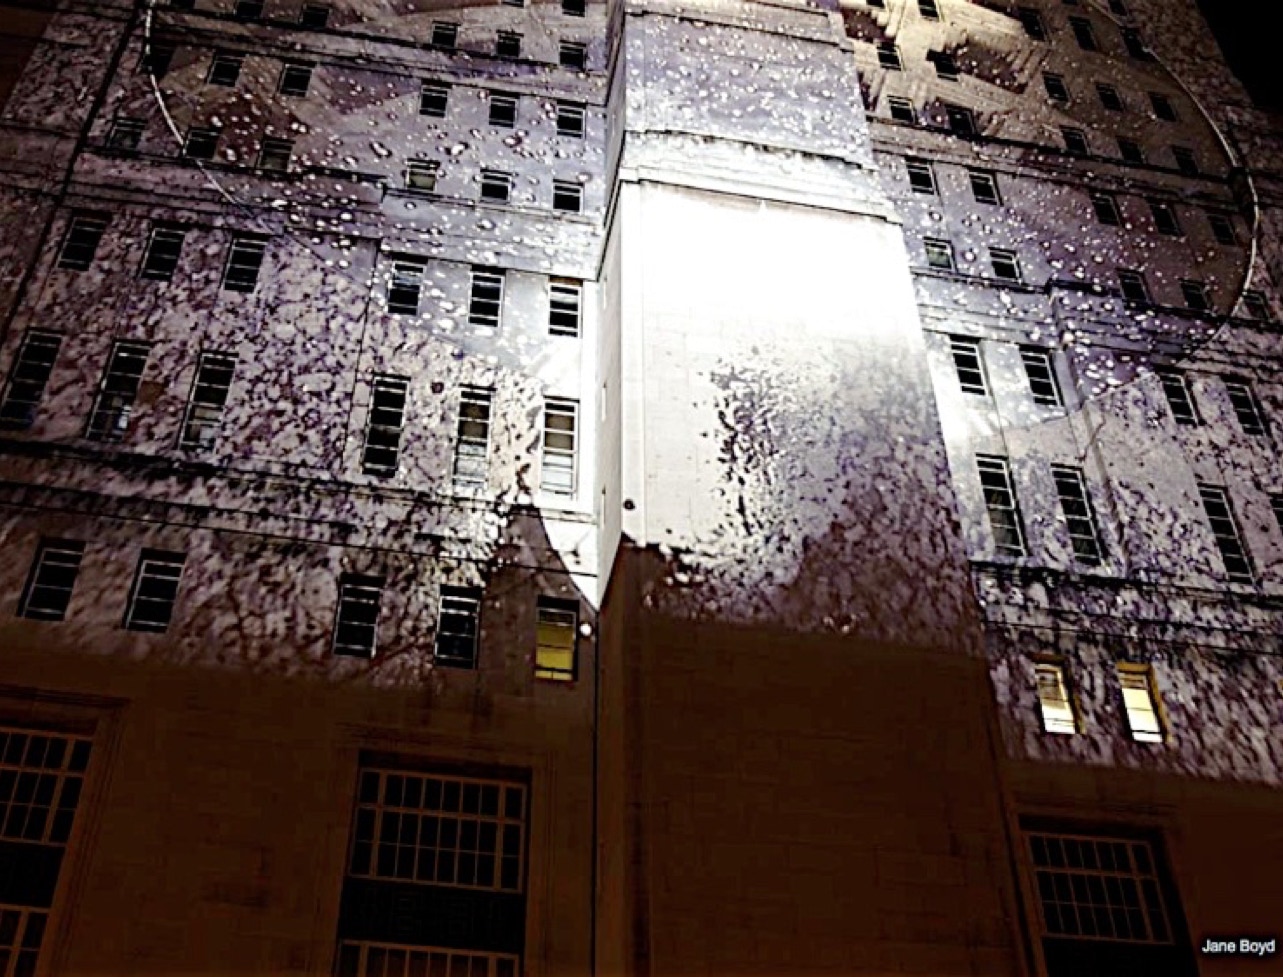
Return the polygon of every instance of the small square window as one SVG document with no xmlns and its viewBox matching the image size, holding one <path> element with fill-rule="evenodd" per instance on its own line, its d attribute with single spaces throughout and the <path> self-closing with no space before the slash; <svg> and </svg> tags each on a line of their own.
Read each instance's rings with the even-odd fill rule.
<svg viewBox="0 0 1283 977">
<path fill-rule="evenodd" d="M 60 621 L 64 620 L 79 572 L 85 544 L 75 540 L 44 540 L 40 544 L 19 604 L 18 616 L 33 620 Z"/>
<path fill-rule="evenodd" d="M 990 252 L 992 269 L 996 277 L 1004 280 L 1018 282 L 1022 280 L 1022 274 L 1016 253 L 1012 250 L 991 248 Z"/>
<path fill-rule="evenodd" d="M 374 658 L 377 642 L 377 630 L 381 599 L 385 581 L 383 577 L 351 573 L 345 573 L 340 577 L 338 600 L 332 643 L 332 653 L 340 656 Z"/>
<path fill-rule="evenodd" d="M 1069 154 L 1079 156 L 1087 156 L 1090 152 L 1085 132 L 1079 128 L 1062 126 L 1061 131 L 1066 150 Z"/>
<path fill-rule="evenodd" d="M 1243 293 L 1241 300 L 1244 311 L 1248 317 L 1260 321 L 1269 321 L 1272 317 L 1271 309 L 1264 293 L 1254 290 L 1248 290 Z"/>
<path fill-rule="evenodd" d="M 448 105 L 450 86 L 445 84 L 425 81 L 421 86 L 419 112 L 421 116 L 440 118 L 446 115 Z"/>
<path fill-rule="evenodd" d="M 139 273 L 142 278 L 155 281 L 170 281 L 177 267 L 187 232 L 186 228 L 172 225 L 157 225 L 152 228 L 141 268 Z"/>
<path fill-rule="evenodd" d="M 215 443 L 221 424 L 235 370 L 235 356 L 223 353 L 205 352 L 200 355 L 190 394 L 179 444 L 186 448 L 207 448 Z"/>
<path fill-rule="evenodd" d="M 925 239 L 924 244 L 928 266 L 935 269 L 951 271 L 956 269 L 952 245 L 948 241 L 939 239 Z"/>
<path fill-rule="evenodd" d="M 144 124 L 142 120 L 130 118 L 117 118 L 113 122 L 107 136 L 106 145 L 110 148 L 126 152 L 136 151 L 139 147 L 144 130 Z"/>
<path fill-rule="evenodd" d="M 1218 212 L 1208 212 L 1207 217 L 1214 239 L 1220 244 L 1233 246 L 1239 244 L 1233 220 L 1230 215 Z"/>
<path fill-rule="evenodd" d="M 954 105 L 945 105 L 945 111 L 949 130 L 955 135 L 965 138 L 969 138 L 976 135 L 978 131 L 974 112 L 970 108 Z"/>
<path fill-rule="evenodd" d="M 586 14 L 586 4 L 585 0 L 562 0 L 561 7 L 563 14 L 574 17 L 584 17 Z"/>
<path fill-rule="evenodd" d="M 1041 15 L 1037 9 L 1029 7 L 1018 7 L 1018 16 L 1027 36 L 1034 40 L 1043 41 L 1047 40 L 1047 34 L 1045 24 Z"/>
<path fill-rule="evenodd" d="M 447 587 L 442 587 L 441 592 L 433 657 L 434 665 L 464 669 L 475 669 L 478 663 L 479 627 L 482 593 L 480 589 Z"/>
<path fill-rule="evenodd" d="M 1171 99 L 1166 94 L 1151 92 L 1149 96 L 1152 108 L 1156 117 L 1161 120 L 1171 122 L 1177 121 L 1178 117 Z"/>
<path fill-rule="evenodd" d="M 933 52 L 928 53 L 928 60 L 933 62 L 936 70 L 937 76 L 943 80 L 956 81 L 959 77 L 959 68 L 953 55 L 946 52 Z"/>
<path fill-rule="evenodd" d="M 1063 666 L 1051 663 L 1038 663 L 1034 665 L 1036 690 L 1043 730 L 1049 734 L 1074 735 L 1077 731 L 1077 722 L 1065 675 Z"/>
<path fill-rule="evenodd" d="M 522 49 L 522 35 L 516 32 L 506 31 L 499 31 L 496 36 L 495 51 L 496 57 L 517 59 L 521 57 Z"/>
<path fill-rule="evenodd" d="M 1195 153 L 1190 148 L 1179 146 L 1172 146 L 1171 151 L 1178 170 L 1183 174 L 1189 176 L 1198 176 L 1201 171 Z"/>
<path fill-rule="evenodd" d="M 981 348 L 979 340 L 963 337 L 951 336 L 949 340 L 951 353 L 960 388 L 965 393 L 985 397 L 990 396 L 981 353 Z"/>
<path fill-rule="evenodd" d="M 498 127 L 511 128 L 515 126 L 517 105 L 517 100 L 515 96 L 493 93 L 489 95 L 488 106 L 488 120 L 490 125 Z"/>
<path fill-rule="evenodd" d="M 98 248 L 109 222 L 109 218 L 104 215 L 90 214 L 78 214 L 72 217 L 63 241 L 56 264 L 59 269 L 82 271 L 87 270 L 93 262 Z"/>
<path fill-rule="evenodd" d="M 471 270 L 471 288 L 469 301 L 468 324 L 496 328 L 500 325 L 505 281 L 505 275 L 503 270 L 477 267 Z"/>
<path fill-rule="evenodd" d="M 439 164 L 434 160 L 408 160 L 405 179 L 407 188 L 427 192 L 435 192 L 439 173 Z"/>
<path fill-rule="evenodd" d="M 1098 50 L 1098 45 L 1092 24 L 1088 19 L 1080 17 L 1070 17 L 1069 21 L 1072 31 L 1078 44 L 1083 50 L 1092 51 Z"/>
<path fill-rule="evenodd" d="M 1092 192 L 1090 198 L 1095 215 L 1099 223 L 1110 226 L 1121 226 L 1121 217 L 1116 199 L 1110 194 L 1101 192 Z"/>
<path fill-rule="evenodd" d="M 33 425 L 59 352 L 63 338 L 61 334 L 45 330 L 33 329 L 26 332 L 10 371 L 3 398 L 0 402 L 0 428 L 11 430 L 25 430 Z"/>
<path fill-rule="evenodd" d="M 1165 201 L 1151 200 L 1148 201 L 1156 228 L 1161 235 L 1180 237 L 1183 233 L 1173 207 Z"/>
<path fill-rule="evenodd" d="M 509 173 L 491 170 L 482 170 L 480 195 L 482 200 L 505 203 L 510 200 L 513 184 L 513 176 Z"/>
<path fill-rule="evenodd" d="M 221 51 L 215 53 L 206 79 L 208 84 L 226 87 L 231 87 L 236 85 L 242 69 L 245 56 L 243 54 Z"/>
<path fill-rule="evenodd" d="M 331 11 L 330 5 L 321 3 L 305 3 L 301 9 L 299 22 L 301 26 L 311 29 L 323 29 L 327 27 Z"/>
<path fill-rule="evenodd" d="M 1146 161 L 1143 151 L 1140 145 L 1134 141 L 1120 136 L 1117 141 L 1121 158 L 1126 162 L 1134 164 L 1144 164 Z"/>
<path fill-rule="evenodd" d="M 586 55 L 587 49 L 585 44 L 564 40 L 559 42 L 559 65 L 578 71 L 584 71 L 586 64 Z"/>
<path fill-rule="evenodd" d="M 387 297 L 388 311 L 392 314 L 418 316 L 423 277 L 426 269 L 426 263 L 419 260 L 402 259 L 392 261 L 392 273 Z"/>
<path fill-rule="evenodd" d="M 1121 97 L 1115 86 L 1104 84 L 1097 84 L 1096 89 L 1102 106 L 1109 111 L 1118 112 L 1124 111 L 1124 105 Z"/>
<path fill-rule="evenodd" d="M 1062 75 L 1043 72 L 1044 88 L 1050 100 L 1059 103 L 1069 103 L 1070 95 Z"/>
<path fill-rule="evenodd" d="M 1126 301 L 1140 305 L 1150 305 L 1151 301 L 1147 284 L 1142 273 L 1134 270 L 1119 268 L 1117 274 L 1122 294 Z"/>
<path fill-rule="evenodd" d="M 313 64 L 302 62 L 287 62 L 282 69 L 278 89 L 280 95 L 290 97 L 306 97 L 309 90 L 314 68 Z"/>
<path fill-rule="evenodd" d="M 917 124 L 917 113 L 913 103 L 910 99 L 898 96 L 888 96 L 887 101 L 888 112 L 891 118 L 897 121 L 912 124 Z"/>
<path fill-rule="evenodd" d="M 288 171 L 291 164 L 293 144 L 290 140 L 269 137 L 265 137 L 262 141 L 257 161 L 257 168 L 262 171 L 283 173 Z"/>
<path fill-rule="evenodd" d="M 574 279 L 554 278 L 550 283 L 549 334 L 557 336 L 577 337 L 581 332 L 583 283 Z"/>
<path fill-rule="evenodd" d="M 573 181 L 553 180 L 553 210 L 571 213 L 581 213 L 583 204 L 583 190 L 581 185 Z"/>
<path fill-rule="evenodd" d="M 536 625 L 535 678 L 556 681 L 574 681 L 576 673 L 576 656 L 578 621 L 577 609 L 574 603 L 541 597 L 537 604 Z"/>
<path fill-rule="evenodd" d="M 438 21 L 433 23 L 430 42 L 433 47 L 448 50 L 452 50 L 456 48 L 458 36 L 459 25 L 455 23 Z"/>
<path fill-rule="evenodd" d="M 124 626 L 127 630 L 157 633 L 167 630 L 173 614 L 185 561 L 185 554 L 148 550 L 144 550 L 139 560 L 124 619 Z"/>
<path fill-rule="evenodd" d="M 1185 307 L 1191 310 L 1201 312 L 1210 310 L 1210 298 L 1208 286 L 1205 282 L 1196 280 L 1182 279 L 1180 284 Z"/>
<path fill-rule="evenodd" d="M 969 171 L 970 183 L 974 199 L 979 203 L 990 205 L 1001 205 L 1001 200 L 996 175 L 990 172 L 978 171 Z"/>
<path fill-rule="evenodd" d="M 220 129 L 209 127 L 196 127 L 188 130 L 183 148 L 183 157 L 199 161 L 211 161 L 215 158 L 221 133 Z"/>
<path fill-rule="evenodd" d="M 899 52 L 893 41 L 882 41 L 877 44 L 877 56 L 879 64 L 884 69 L 897 71 L 902 70 L 902 64 Z"/>
<path fill-rule="evenodd" d="M 243 293 L 253 292 L 256 286 L 266 252 L 267 240 L 261 237 L 239 235 L 233 238 L 224 272 L 222 286 L 224 290 Z"/>
<path fill-rule="evenodd" d="M 585 109 L 583 105 L 568 103 L 556 103 L 556 130 L 558 135 L 576 138 L 583 138 L 585 130 Z"/>
<path fill-rule="evenodd" d="M 910 187 L 916 192 L 926 194 L 936 194 L 936 185 L 932 167 L 929 161 L 909 157 L 906 161 L 906 169 L 908 174 Z"/>
<path fill-rule="evenodd" d="M 1124 709 L 1132 739 L 1138 742 L 1163 743 L 1164 733 L 1159 714 L 1151 669 L 1141 666 L 1118 665 L 1117 675 L 1123 700 Z"/>
</svg>

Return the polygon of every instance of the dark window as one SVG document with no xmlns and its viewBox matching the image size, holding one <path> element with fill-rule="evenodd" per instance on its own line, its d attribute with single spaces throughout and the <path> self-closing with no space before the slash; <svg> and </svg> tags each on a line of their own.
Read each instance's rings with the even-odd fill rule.
<svg viewBox="0 0 1283 977">
<path fill-rule="evenodd" d="M 377 626 L 382 592 L 385 582 L 384 577 L 350 573 L 345 573 L 340 576 L 337 608 L 331 648 L 333 655 L 372 658 L 376 651 Z"/>
<path fill-rule="evenodd" d="M 1283 495 L 1274 494 L 1270 496 L 1270 505 L 1277 525 L 1281 533 L 1283 533 Z"/>
<path fill-rule="evenodd" d="M 567 103 L 556 103 L 556 130 L 558 135 L 576 138 L 583 138 L 585 129 L 585 107 L 579 104 Z"/>
<path fill-rule="evenodd" d="M 959 70 L 954 56 L 946 52 L 928 52 L 928 60 L 933 62 L 936 70 L 937 76 L 944 80 L 955 81 L 959 78 Z"/>
<path fill-rule="evenodd" d="M 118 340 L 113 345 L 90 416 L 86 434 L 89 439 L 103 441 L 117 441 L 122 439 L 127 431 L 133 408 L 149 354 L 149 346 L 145 344 Z"/>
<path fill-rule="evenodd" d="M 984 501 L 997 552 L 1006 556 L 1023 556 L 1026 552 L 1023 528 L 1012 484 L 1007 460 L 997 456 L 977 455 L 977 463 Z"/>
<path fill-rule="evenodd" d="M 1186 377 L 1182 374 L 1171 370 L 1162 370 L 1157 372 L 1164 394 L 1174 419 L 1179 424 L 1185 426 L 1198 426 L 1201 421 L 1194 404 Z"/>
<path fill-rule="evenodd" d="M 278 87 L 279 94 L 290 97 L 306 97 L 310 87 L 314 67 L 311 63 L 297 62 L 287 62 L 282 69 Z"/>
<path fill-rule="evenodd" d="M 564 14 L 568 16 L 579 17 L 584 17 L 586 13 L 586 5 L 585 0 L 562 0 L 561 7 Z"/>
<path fill-rule="evenodd" d="M 1065 103 L 1069 102 L 1070 98 L 1069 92 L 1062 76 L 1051 73 L 1043 73 L 1044 86 L 1048 96 L 1053 102 Z"/>
<path fill-rule="evenodd" d="M 951 243 L 945 240 L 937 239 L 924 239 L 924 246 L 929 267 L 942 270 L 955 271 L 955 264 L 953 250 Z"/>
<path fill-rule="evenodd" d="M 559 44 L 559 65 L 581 71 L 586 67 L 586 44 L 562 40 Z"/>
<path fill-rule="evenodd" d="M 1047 34 L 1044 21 L 1039 11 L 1029 7 L 1019 7 L 1018 12 L 1018 17 L 1027 35 L 1034 40 L 1043 41 L 1047 40 Z"/>
<path fill-rule="evenodd" d="M 468 318 L 469 324 L 496 327 L 500 324 L 505 276 L 502 270 L 476 267 L 472 268 Z"/>
<path fill-rule="evenodd" d="M 1089 496 L 1082 471 L 1074 467 L 1062 465 L 1052 465 L 1051 470 L 1076 561 L 1093 566 L 1102 563 L 1102 548 L 1096 516 Z"/>
<path fill-rule="evenodd" d="M 1120 112 L 1124 111 L 1124 105 L 1120 95 L 1115 87 L 1107 84 L 1097 84 L 1096 89 L 1102 106 L 1109 111 Z"/>
<path fill-rule="evenodd" d="M 1077 17 L 1070 17 L 1069 22 L 1078 45 L 1083 49 L 1089 51 L 1098 50 L 1098 45 L 1091 22 L 1085 18 Z"/>
<path fill-rule="evenodd" d="M 435 22 L 432 27 L 431 38 L 431 45 L 438 48 L 449 50 L 453 50 L 457 44 L 459 24 L 450 22 Z"/>
<path fill-rule="evenodd" d="M 549 334 L 559 336 L 578 336 L 581 329 L 582 303 L 582 282 L 561 278 L 553 278 L 550 283 Z"/>
<path fill-rule="evenodd" d="M 33 563 L 19 604 L 18 615 L 24 618 L 49 621 L 62 621 L 65 617 L 79 571 L 85 544 L 75 540 L 43 540 L 40 545 Z"/>
<path fill-rule="evenodd" d="M 502 58 L 521 58 L 522 35 L 516 32 L 506 31 L 499 31 L 496 36 L 495 55 Z"/>
<path fill-rule="evenodd" d="M 475 387 L 465 387 L 461 395 L 453 471 L 453 480 L 456 487 L 471 488 L 484 487 L 488 469 L 488 451 L 493 391 Z"/>
<path fill-rule="evenodd" d="M 368 415 L 362 461 L 364 473 L 381 476 L 395 475 L 399 464 L 400 444 L 405 421 L 408 392 L 408 379 L 390 376 L 377 376 L 373 379 L 370 411 Z"/>
<path fill-rule="evenodd" d="M 1193 151 L 1187 147 L 1173 146 L 1172 153 L 1178 169 L 1182 173 L 1189 176 L 1195 176 L 1201 173 L 1197 159 Z"/>
<path fill-rule="evenodd" d="M 867 0 L 867 6 L 880 9 L 885 9 L 885 0 Z"/>
<path fill-rule="evenodd" d="M 1001 205 L 1001 199 L 998 188 L 996 175 L 988 172 L 974 170 L 969 172 L 970 183 L 974 199 L 979 203 L 993 205 Z"/>
<path fill-rule="evenodd" d="M 877 44 L 877 54 L 879 65 L 887 70 L 902 70 L 902 62 L 896 45 L 890 41 L 882 41 Z"/>
<path fill-rule="evenodd" d="M 1042 407 L 1063 408 L 1063 400 L 1055 372 L 1053 355 L 1050 350 L 1037 347 L 1023 346 L 1020 351 L 1034 403 Z"/>
<path fill-rule="evenodd" d="M 537 601 L 536 620 L 535 678 L 556 681 L 573 681 L 576 673 L 577 660 L 577 606 L 570 602 L 542 597 Z"/>
<path fill-rule="evenodd" d="M 891 118 L 897 121 L 913 124 L 917 123 L 917 114 L 912 101 L 907 98 L 896 96 L 888 96 L 887 101 L 888 110 Z"/>
<path fill-rule="evenodd" d="M 169 42 L 149 40 L 145 46 L 142 65 L 144 69 L 158 80 L 167 75 L 176 52 L 176 46 Z"/>
<path fill-rule="evenodd" d="M 408 160 L 406 174 L 406 188 L 428 192 L 435 192 L 439 171 L 439 165 L 436 161 L 422 160 Z"/>
<path fill-rule="evenodd" d="M 98 215 L 80 214 L 73 216 L 63 240 L 57 261 L 57 268 L 81 271 L 87 270 L 93 261 L 98 247 L 109 222 L 107 217 Z"/>
<path fill-rule="evenodd" d="M 1248 290 L 1243 293 L 1241 301 L 1245 312 L 1250 318 L 1262 321 L 1269 321 L 1272 317 L 1272 312 L 1264 294 L 1260 291 Z"/>
<path fill-rule="evenodd" d="M 1250 383 L 1246 379 L 1226 377 L 1224 382 L 1235 415 L 1244 433 L 1256 437 L 1266 436 L 1267 428 L 1262 408 Z"/>
<path fill-rule="evenodd" d="M 965 393 L 988 397 L 989 391 L 981 354 L 980 342 L 974 339 L 952 336 L 949 341 L 953 360 L 960 387 Z"/>
<path fill-rule="evenodd" d="M 501 0 L 504 5 L 516 7 L 521 8 L 525 6 L 524 0 Z"/>
<path fill-rule="evenodd" d="M 110 148 L 128 152 L 138 150 L 144 130 L 144 124 L 142 120 L 130 118 L 117 118 L 113 122 L 107 136 L 106 145 Z"/>
<path fill-rule="evenodd" d="M 443 587 L 441 593 L 433 660 L 436 665 L 466 669 L 477 668 L 478 656 L 479 623 L 482 593 L 479 589 Z"/>
<path fill-rule="evenodd" d="M 300 25 L 310 29 L 323 29 L 327 27 L 331 10 L 330 5 L 318 3 L 304 3 L 300 13 Z"/>
<path fill-rule="evenodd" d="M 1146 61 L 1153 59 L 1139 31 L 1134 28 L 1121 28 L 1120 32 L 1125 48 L 1131 58 Z"/>
<path fill-rule="evenodd" d="M 510 128 L 514 127 L 516 118 L 517 100 L 515 96 L 493 93 L 489 96 L 488 119 L 490 125 L 498 127 Z"/>
<path fill-rule="evenodd" d="M 1186 308 L 1196 311 L 1207 311 L 1210 307 L 1209 289 L 1205 282 L 1194 280 L 1182 279 L 1180 284 L 1183 298 Z"/>
<path fill-rule="evenodd" d="M 1121 218 L 1116 200 L 1112 195 L 1100 192 L 1092 192 L 1090 197 L 1095 216 L 1100 223 L 1111 226 L 1121 226 Z"/>
<path fill-rule="evenodd" d="M 1123 0 L 1108 0 L 1108 7 L 1111 12 L 1118 16 L 1124 17 L 1129 16 L 1129 12 Z"/>
<path fill-rule="evenodd" d="M 1149 96 L 1152 108 L 1156 117 L 1162 120 L 1172 122 L 1177 121 L 1178 117 L 1173 104 L 1167 95 L 1154 92 L 1150 92 Z"/>
<path fill-rule="evenodd" d="M 1200 483 L 1198 487 L 1201 500 L 1223 562 L 1227 578 L 1232 582 L 1250 584 L 1255 582 L 1254 570 L 1244 545 L 1227 493 L 1223 488 Z"/>
<path fill-rule="evenodd" d="M 184 144 L 183 151 L 184 157 L 195 160 L 206 161 L 212 161 L 216 155 L 220 134 L 220 129 L 211 127 L 195 127 L 188 130 Z"/>
<path fill-rule="evenodd" d="M 1142 149 L 1139 144 L 1132 140 L 1120 136 L 1117 140 L 1121 157 L 1125 162 L 1137 164 L 1144 164 L 1146 160 Z"/>
<path fill-rule="evenodd" d="M 1022 281 L 1022 274 L 1016 253 L 1013 250 L 990 248 L 991 264 L 995 276 L 1001 279 L 1012 281 Z"/>
<path fill-rule="evenodd" d="M 968 108 L 954 105 L 946 105 L 945 110 L 949 129 L 955 135 L 963 137 L 971 137 L 976 135 L 978 131 L 975 116 L 972 110 Z"/>
<path fill-rule="evenodd" d="M 1216 212 L 1208 212 L 1208 222 L 1217 243 L 1228 245 L 1237 245 L 1238 241 L 1232 217 L 1227 214 Z"/>
<path fill-rule="evenodd" d="M 224 272 L 222 286 L 225 290 L 244 293 L 254 292 L 263 262 L 268 241 L 262 237 L 237 235 L 233 238 Z"/>
<path fill-rule="evenodd" d="M 936 0 L 918 0 L 918 6 L 921 14 L 925 19 L 934 20 L 939 20 L 940 16 Z"/>
<path fill-rule="evenodd" d="M 505 203 L 509 201 L 513 185 L 513 177 L 510 173 L 491 170 L 482 170 L 480 194 L 482 200 Z"/>
<path fill-rule="evenodd" d="M 392 274 L 387 299 L 389 313 L 401 315 L 418 315 L 423 277 L 427 266 L 424 262 L 413 260 L 395 260 L 392 266 Z"/>
<path fill-rule="evenodd" d="M 931 164 L 925 160 L 911 158 L 906 160 L 906 167 L 908 174 L 910 187 L 917 192 L 927 194 L 936 194 L 936 185 Z"/>
<path fill-rule="evenodd" d="M 1172 206 L 1166 202 L 1155 200 L 1148 201 L 1156 228 L 1159 233 L 1168 236 L 1182 236 L 1182 231 L 1175 212 Z"/>
<path fill-rule="evenodd" d="M 177 267 L 187 232 L 185 228 L 172 225 L 157 225 L 152 228 L 140 272 L 140 277 L 150 280 L 161 281 L 170 281 Z"/>
<path fill-rule="evenodd" d="M 139 560 L 124 619 L 124 627 L 128 630 L 160 633 L 167 629 L 171 620 L 185 562 L 185 554 L 148 550 L 144 550 Z"/>
<path fill-rule="evenodd" d="M 61 346 L 62 338 L 60 334 L 42 330 L 29 330 L 25 335 L 9 374 L 3 400 L 0 404 L 0 429 L 26 429 L 33 424 Z"/>
<path fill-rule="evenodd" d="M 259 170 L 270 172 L 287 172 L 291 163 L 293 144 L 290 140 L 269 137 L 265 137 L 262 141 L 256 165 Z"/>
<path fill-rule="evenodd" d="M 1078 128 L 1062 126 L 1061 130 L 1066 150 L 1070 155 L 1085 156 L 1089 154 L 1089 147 L 1085 132 Z"/>
<path fill-rule="evenodd" d="M 1142 273 L 1136 270 L 1117 268 L 1117 274 L 1123 296 L 1129 302 L 1145 305 L 1149 305 L 1151 301 L 1147 284 Z"/>
<path fill-rule="evenodd" d="M 243 66 L 245 55 L 238 53 L 221 51 L 215 53 L 206 79 L 208 84 L 227 87 L 235 86 L 239 78 Z"/>
<path fill-rule="evenodd" d="M 424 81 L 421 86 L 419 109 L 419 114 L 423 116 L 440 118 L 446 115 L 448 105 L 450 86 L 441 83 Z"/>
<path fill-rule="evenodd" d="M 256 20 L 262 17 L 264 7 L 264 3 L 260 0 L 237 0 L 234 10 L 234 14 L 236 18 L 244 20 Z"/>
<path fill-rule="evenodd" d="M 578 213 L 582 211 L 582 187 L 575 181 L 553 180 L 553 209 L 559 211 Z"/>
<path fill-rule="evenodd" d="M 179 444 L 186 448 L 203 448 L 212 446 L 216 440 L 235 371 L 236 359 L 234 355 L 216 352 L 205 352 L 200 355 L 189 398 Z"/>
</svg>

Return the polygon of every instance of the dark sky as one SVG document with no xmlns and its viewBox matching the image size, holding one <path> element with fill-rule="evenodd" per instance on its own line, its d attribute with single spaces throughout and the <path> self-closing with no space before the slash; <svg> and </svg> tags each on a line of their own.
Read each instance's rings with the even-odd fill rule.
<svg viewBox="0 0 1283 977">
<path fill-rule="evenodd" d="M 1228 0 L 1198 0 L 1199 7 L 1210 24 L 1223 51 L 1236 75 L 1244 82 L 1255 101 L 1263 108 L 1283 112 L 1283 87 L 1278 63 L 1278 49 L 1273 31 L 1265 26 L 1267 19 L 1252 14 L 1266 14 L 1266 10 L 1253 11 L 1246 8 L 1274 6 L 1260 3 L 1235 3 Z"/>
</svg>

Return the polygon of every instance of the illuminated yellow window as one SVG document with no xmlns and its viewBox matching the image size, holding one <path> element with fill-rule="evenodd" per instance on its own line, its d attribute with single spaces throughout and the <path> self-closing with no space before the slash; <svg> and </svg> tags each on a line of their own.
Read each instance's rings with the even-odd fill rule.
<svg viewBox="0 0 1283 977">
<path fill-rule="evenodd" d="M 577 614 L 574 604 L 550 600 L 541 599 L 537 606 L 537 632 L 535 666 L 535 677 L 557 681 L 571 681 L 575 678 Z"/>
<path fill-rule="evenodd" d="M 1049 733 L 1073 735 L 1076 731 L 1076 720 L 1072 703 L 1069 695 L 1063 667 L 1053 663 L 1039 663 L 1035 665 L 1036 686 L 1044 730 Z"/>
<path fill-rule="evenodd" d="M 1140 742 L 1162 742 L 1164 737 L 1151 670 L 1140 666 L 1118 666 L 1118 674 L 1126 713 L 1133 740 Z"/>
</svg>

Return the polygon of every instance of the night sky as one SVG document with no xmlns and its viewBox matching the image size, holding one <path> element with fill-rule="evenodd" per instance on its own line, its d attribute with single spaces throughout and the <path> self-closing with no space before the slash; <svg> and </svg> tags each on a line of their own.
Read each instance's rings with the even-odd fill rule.
<svg viewBox="0 0 1283 977">
<path fill-rule="evenodd" d="M 1260 107 L 1283 112 L 1283 90 L 1277 65 L 1277 48 L 1274 42 L 1274 32 L 1263 28 L 1263 23 L 1259 17 L 1252 16 L 1246 5 L 1220 0 L 1198 0 L 1202 12 L 1212 27 L 1218 41 L 1234 72 L 1244 83 Z"/>
</svg>

